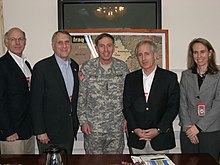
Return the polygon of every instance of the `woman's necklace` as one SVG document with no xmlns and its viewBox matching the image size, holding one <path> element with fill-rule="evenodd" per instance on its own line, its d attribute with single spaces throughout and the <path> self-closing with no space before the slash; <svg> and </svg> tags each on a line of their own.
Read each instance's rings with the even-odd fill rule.
<svg viewBox="0 0 220 165">
<path fill-rule="evenodd" d="M 197 67 L 197 72 L 201 77 L 205 77 L 207 70 L 207 68 L 203 70 L 198 68 Z"/>
</svg>

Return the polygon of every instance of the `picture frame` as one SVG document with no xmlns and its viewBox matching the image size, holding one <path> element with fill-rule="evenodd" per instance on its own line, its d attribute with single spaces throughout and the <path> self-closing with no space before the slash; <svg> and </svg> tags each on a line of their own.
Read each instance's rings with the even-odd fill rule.
<svg viewBox="0 0 220 165">
<path fill-rule="evenodd" d="M 81 29 L 104 28 L 128 28 L 137 29 L 141 28 L 146 29 L 162 29 L 162 4 L 161 0 L 122 0 L 124 1 L 111 0 L 57 0 L 58 8 L 57 7 L 58 13 L 58 28 L 59 30 L 63 29 L 67 30 L 68 29 Z"/>
<path fill-rule="evenodd" d="M 114 37 L 115 41 L 115 51 L 113 57 L 120 59 L 126 62 L 130 71 L 134 71 L 141 68 L 140 67 L 135 54 L 134 53 L 135 48 L 137 43 L 142 40 L 151 40 L 157 45 L 158 49 L 158 57 L 156 61 L 158 66 L 165 69 L 169 69 L 169 59 L 168 30 L 158 29 L 74 29 L 72 30 L 68 30 L 72 37 L 72 51 L 70 57 L 74 59 L 79 65 L 92 58 L 98 57 L 98 54 L 96 52 L 94 42 L 96 36 L 102 33 L 109 33 Z"/>
</svg>

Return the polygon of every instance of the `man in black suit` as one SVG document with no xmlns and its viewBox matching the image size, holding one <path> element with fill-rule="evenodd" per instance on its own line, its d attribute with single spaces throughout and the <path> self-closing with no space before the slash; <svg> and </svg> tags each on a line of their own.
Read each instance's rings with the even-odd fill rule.
<svg viewBox="0 0 220 165">
<path fill-rule="evenodd" d="M 23 56 L 23 51 L 25 47 L 26 43 L 26 39 L 25 32 L 18 28 L 13 28 L 6 32 L 4 38 L 4 42 L 7 48 L 7 52 L 4 56 L 0 58 L 0 148 L 1 154 L 33 154 L 35 150 L 35 145 L 31 122 L 30 113 L 30 93 L 29 89 L 30 87 L 31 73 L 31 69 L 30 65 Z"/>
<path fill-rule="evenodd" d="M 76 137 L 78 129 L 78 121 L 76 113 L 77 109 L 78 89 L 79 84 L 78 77 L 78 71 L 79 67 L 77 63 L 69 57 L 72 47 L 71 36 L 68 32 L 64 31 L 58 31 L 53 34 L 52 40 L 52 47 L 55 53 L 51 56 L 42 60 L 35 65 L 33 69 L 33 74 L 31 84 L 31 114 L 34 128 L 34 132 L 37 136 L 37 142 L 40 153 L 44 152 L 45 149 L 49 147 L 50 144 L 56 144 L 63 147 L 67 150 L 68 154 L 71 154 L 73 149 L 74 137 Z"/>
<path fill-rule="evenodd" d="M 176 74 L 170 71 L 162 69 L 156 65 L 155 61 L 157 57 L 157 46 L 151 41 L 142 41 L 137 44 L 135 51 L 137 58 L 142 69 L 133 72 L 127 75 L 125 80 L 125 84 L 123 98 L 123 104 L 124 106 L 123 113 L 127 121 L 128 131 L 128 145 L 132 150 L 134 154 L 161 153 L 167 153 L 171 149 L 175 147 L 175 139 L 172 124 L 178 113 L 179 107 L 179 98 L 180 92 L 179 85 Z"/>
</svg>

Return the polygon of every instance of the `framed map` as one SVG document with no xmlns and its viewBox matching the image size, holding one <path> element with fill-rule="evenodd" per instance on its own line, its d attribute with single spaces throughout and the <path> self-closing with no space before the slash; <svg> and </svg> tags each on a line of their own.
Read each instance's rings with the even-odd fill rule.
<svg viewBox="0 0 220 165">
<path fill-rule="evenodd" d="M 73 58 L 80 66 L 84 62 L 92 58 L 99 57 L 95 49 L 94 40 L 96 36 L 102 33 L 109 33 L 114 37 L 115 41 L 115 51 L 113 56 L 126 62 L 130 71 L 134 71 L 140 68 L 136 57 L 134 53 L 135 48 L 137 43 L 142 40 L 151 40 L 157 45 L 158 49 L 158 56 L 157 63 L 161 68 L 169 69 L 169 54 L 168 47 L 169 49 L 168 42 L 168 30 L 162 30 L 156 29 L 152 30 L 144 29 L 79 29 L 75 30 L 68 30 L 72 37 L 72 44 L 73 48 L 70 57 Z"/>
</svg>

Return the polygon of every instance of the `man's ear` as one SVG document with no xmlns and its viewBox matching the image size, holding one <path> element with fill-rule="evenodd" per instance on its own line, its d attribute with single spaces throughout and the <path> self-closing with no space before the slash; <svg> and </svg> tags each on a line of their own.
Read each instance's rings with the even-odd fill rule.
<svg viewBox="0 0 220 165">
<path fill-rule="evenodd" d="M 157 60 L 158 58 L 158 53 L 156 52 L 154 52 L 154 59 Z"/>
<path fill-rule="evenodd" d="M 5 46 L 8 47 L 8 40 L 6 38 L 4 41 Z"/>
</svg>

